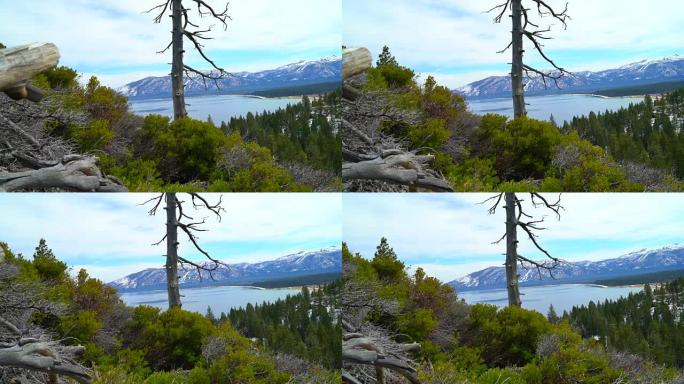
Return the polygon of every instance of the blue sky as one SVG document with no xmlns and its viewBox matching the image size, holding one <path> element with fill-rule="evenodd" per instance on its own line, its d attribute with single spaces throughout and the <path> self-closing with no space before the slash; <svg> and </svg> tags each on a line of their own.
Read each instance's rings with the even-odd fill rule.
<svg viewBox="0 0 684 384">
<path fill-rule="evenodd" d="M 86 76 L 95 74 L 107 85 L 117 87 L 146 76 L 168 74 L 170 55 L 156 53 L 168 44 L 170 37 L 170 18 L 164 17 L 161 24 L 153 24 L 154 14 L 144 13 L 162 0 L 36 0 L 26 1 L 0 0 L 0 42 L 10 46 L 39 41 L 54 42 L 61 50 L 61 64 L 73 67 Z M 342 22 L 341 0 L 290 0 L 286 2 L 275 0 L 234 0 L 229 3 L 229 13 L 232 18 L 226 32 L 216 21 L 208 19 L 201 20 L 197 18 L 194 4 L 188 1 L 186 6 L 193 8 L 194 19 L 201 21 L 200 26 L 204 28 L 214 25 L 209 35 L 215 39 L 206 41 L 206 53 L 227 71 L 254 71 L 268 69 L 300 60 L 315 60 L 322 57 L 340 54 Z M 187 47 L 186 62 L 198 68 L 208 68 L 194 49 Z M 222 0 L 208 0 L 209 4 L 222 9 L 226 2 Z"/>
<path fill-rule="evenodd" d="M 139 206 L 155 194 L 21 194 L 0 194 L 0 241 L 7 242 L 12 250 L 30 257 L 40 238 L 45 238 L 57 257 L 65 261 L 76 271 L 82 267 L 106 282 L 146 268 L 163 266 L 166 245 L 151 246 L 164 235 L 164 211 L 154 217 L 147 214 L 150 206 Z M 194 217 L 198 219 L 207 216 L 206 232 L 199 233 L 200 242 L 212 255 L 228 263 L 265 261 L 299 251 L 314 250 L 340 244 L 342 235 L 340 219 L 342 202 L 339 194 L 223 194 L 223 205 L 226 210 L 220 223 L 210 215 L 198 212 Z M 195 260 L 203 260 L 201 255 L 183 238 L 179 249 L 181 254 Z M 217 201 L 219 196 L 215 194 L 206 194 L 209 201 Z"/>
<path fill-rule="evenodd" d="M 414 267 L 422 267 L 430 274 L 447 281 L 487 267 L 502 265 L 505 243 L 493 244 L 504 232 L 505 211 L 500 210 L 494 215 L 487 214 L 488 205 L 478 205 L 493 194 L 343 194 L 344 218 L 344 238 L 351 250 L 371 259 L 381 236 L 387 238 L 401 260 Z M 563 194 L 561 203 L 565 208 L 559 221 L 548 211 L 526 207 L 538 217 L 546 215 L 546 230 L 540 234 L 540 242 L 552 255 L 571 261 L 608 259 L 645 248 L 656 248 L 675 243 L 684 243 L 684 200 L 676 194 Z M 543 257 L 528 240 L 521 236 L 520 254 L 533 258 Z M 559 195 L 551 194 L 548 199 L 556 199 Z M 522 198 L 529 201 L 529 195 L 522 194 Z"/>
<path fill-rule="evenodd" d="M 503 54 L 496 53 L 505 47 L 510 36 L 510 20 L 505 16 L 501 24 L 493 24 L 494 15 L 483 12 L 503 2 L 499 0 L 395 0 L 390 7 L 384 2 L 361 0 L 343 0 L 344 34 L 343 40 L 346 46 L 366 46 L 375 55 L 387 44 L 399 61 L 423 74 L 433 74 L 441 83 L 456 87 L 489 76 L 509 73 L 510 50 Z M 646 58 L 655 59 L 684 53 L 682 42 L 684 38 L 684 14 L 680 0 L 661 0 L 650 2 L 646 5 L 640 0 L 568 0 L 568 14 L 572 17 L 565 31 L 559 21 L 543 18 L 540 27 L 552 26 L 552 30 L 548 35 L 555 39 L 546 42 L 546 51 L 558 64 L 574 71 L 608 69 Z M 527 62 L 542 68 L 548 67 L 534 51 L 533 47 L 527 46 Z M 549 4 L 562 10 L 567 0 L 547 0 Z"/>
</svg>

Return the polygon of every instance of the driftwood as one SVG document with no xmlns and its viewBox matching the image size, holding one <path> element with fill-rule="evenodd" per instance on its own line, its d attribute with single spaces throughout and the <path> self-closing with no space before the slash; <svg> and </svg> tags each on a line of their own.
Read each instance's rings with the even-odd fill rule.
<svg viewBox="0 0 684 384">
<path fill-rule="evenodd" d="M 53 43 L 34 43 L 0 50 L 0 91 L 4 92 L 14 100 L 24 99 L 28 99 L 32 101 L 39 101 L 43 96 L 43 92 L 39 89 L 28 84 L 27 81 L 39 73 L 46 71 L 56 66 L 60 57 L 58 48 Z"/>
<path fill-rule="evenodd" d="M 124 192 L 128 190 L 118 180 L 110 176 L 103 176 L 97 165 L 99 158 L 92 156 L 70 155 L 65 157 L 60 161 L 46 167 L 18 172 L 0 172 L 0 192 L 8 192 L 25 190 L 46 189 L 55 188 L 65 190 L 87 192 Z M 34 163 L 38 166 L 50 165 L 43 163 Z"/>
<path fill-rule="evenodd" d="M 366 48 L 350 48 L 343 51 L 343 100 L 344 104 L 342 124 L 343 138 L 343 155 L 342 176 L 346 191 L 414 191 L 421 189 L 436 191 L 453 191 L 442 176 L 428 167 L 436 159 L 431 154 L 419 154 L 415 151 L 408 151 L 402 144 L 392 137 L 381 134 L 379 127 L 383 120 L 413 124 L 419 121 L 420 117 L 412 113 L 391 107 L 385 96 L 380 93 L 360 91 L 365 73 L 371 66 L 371 54 Z"/>
<path fill-rule="evenodd" d="M 83 384 L 87 384 L 91 383 L 90 375 L 86 372 L 84 368 L 67 360 L 61 358 L 59 353 L 54 348 L 53 343 L 43 342 L 31 338 L 21 339 L 15 346 L 0 348 L 0 366 L 17 368 L 48 373 L 72 378 L 78 382 Z M 70 347 L 72 353 L 79 354 L 83 352 L 85 348 L 80 347 Z"/>
<path fill-rule="evenodd" d="M 405 378 L 412 384 L 419 384 L 421 383 L 417 376 L 416 371 L 411 362 L 404 354 L 408 352 L 420 352 L 420 344 L 416 343 L 403 344 L 393 343 L 390 341 L 382 338 L 366 337 L 357 332 L 352 332 L 343 334 L 342 358 L 346 365 L 352 365 L 356 364 L 372 366 L 375 371 L 375 379 L 377 383 L 385 383 L 385 370 L 388 370 Z M 343 372 L 343 382 L 355 384 L 363 382 L 346 369 Z M 393 344 L 394 351 L 387 351 L 384 345 L 389 344 Z"/>
</svg>

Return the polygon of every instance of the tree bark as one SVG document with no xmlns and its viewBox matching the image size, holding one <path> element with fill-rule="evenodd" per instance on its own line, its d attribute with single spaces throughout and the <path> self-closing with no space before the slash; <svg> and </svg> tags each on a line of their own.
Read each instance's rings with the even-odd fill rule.
<svg viewBox="0 0 684 384">
<path fill-rule="evenodd" d="M 506 260 L 505 265 L 507 281 L 508 298 L 509 306 L 516 306 L 520 307 L 521 303 L 518 280 L 517 263 L 517 247 L 518 243 L 517 236 L 516 198 L 515 193 L 507 192 L 505 194 L 506 224 Z"/>
<path fill-rule="evenodd" d="M 30 92 L 26 88 L 26 81 L 40 73 L 49 70 L 57 65 L 60 57 L 58 48 L 53 43 L 33 43 L 31 44 L 18 46 L 0 50 L 0 91 L 8 91 L 15 97 L 24 98 L 29 96 Z"/>
<path fill-rule="evenodd" d="M 343 80 L 353 76 L 364 72 L 370 68 L 372 64 L 372 57 L 370 51 L 366 48 L 349 48 L 343 50 Z"/>
<path fill-rule="evenodd" d="M 522 10 L 522 0 L 511 0 L 512 14 L 512 65 L 511 72 L 512 88 L 512 92 L 514 111 L 514 117 L 519 117 L 526 116 L 527 112 L 525 106 L 523 82 L 523 56 L 524 52 L 523 41 Z"/>
<path fill-rule="evenodd" d="M 178 224 L 176 214 L 176 197 L 175 193 L 167 193 L 166 196 L 167 232 L 166 234 L 167 248 L 166 271 L 167 275 L 167 288 L 168 292 L 169 308 L 177 307 L 181 307 L 179 287 L 178 266 L 178 237 L 177 239 Z"/>
<path fill-rule="evenodd" d="M 183 77 L 184 67 L 183 60 L 184 50 L 183 46 L 184 30 L 182 20 L 182 0 L 172 0 L 172 68 L 171 72 L 172 84 L 172 94 L 174 114 L 174 119 L 178 119 L 187 116 L 186 107 L 184 97 L 184 82 Z"/>
</svg>

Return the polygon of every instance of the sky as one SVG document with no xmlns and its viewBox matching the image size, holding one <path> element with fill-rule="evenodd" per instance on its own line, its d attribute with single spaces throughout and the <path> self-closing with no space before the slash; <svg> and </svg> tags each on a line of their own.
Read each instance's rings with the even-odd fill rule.
<svg viewBox="0 0 684 384">
<path fill-rule="evenodd" d="M 146 268 L 158 268 L 164 264 L 165 244 L 153 246 L 165 234 L 165 213 L 162 209 L 156 216 L 148 215 L 149 206 L 140 205 L 156 194 L 69 194 L 22 193 L 18 194 L 0 194 L 0 241 L 6 242 L 14 253 L 21 253 L 30 259 L 40 239 L 44 238 L 57 257 L 67 263 L 75 274 L 81 268 L 86 268 L 91 275 L 108 282 Z M 341 244 L 342 233 L 340 220 L 342 204 L 339 194 L 305 194 L 231 193 L 222 196 L 224 210 L 220 223 L 207 211 L 197 211 L 193 216 L 191 205 L 184 210 L 197 220 L 206 217 L 205 231 L 198 235 L 200 243 L 212 256 L 229 263 L 266 261 L 297 252 L 315 250 Z M 205 260 L 179 232 L 179 254 L 192 260 Z M 219 200 L 218 194 L 203 194 L 211 203 Z M 188 195 L 178 194 L 182 201 Z"/>
<path fill-rule="evenodd" d="M 504 265 L 505 242 L 491 244 L 502 236 L 505 230 L 505 210 L 499 209 L 494 216 L 488 214 L 489 203 L 482 205 L 478 204 L 494 194 L 343 194 L 344 216 L 344 240 L 352 251 L 371 259 L 382 236 L 386 237 L 400 259 L 413 268 L 422 267 L 429 275 L 437 277 L 446 282 L 487 267 Z M 597 260 L 612 258 L 643 249 L 652 249 L 684 242 L 684 199 L 678 194 L 582 194 L 562 194 L 560 204 L 564 207 L 559 221 L 550 210 L 530 208 L 529 194 L 521 194 L 526 210 L 537 218 L 545 217 L 546 230 L 539 234 L 539 243 L 554 256 L 568 261 Z M 535 249 L 531 242 L 519 231 L 519 253 L 531 259 L 541 259 L 544 255 Z M 545 194 L 548 200 L 556 201 L 559 194 Z"/>
<path fill-rule="evenodd" d="M 489 76 L 504 75 L 510 72 L 510 50 L 503 54 L 496 53 L 505 47 L 510 39 L 510 18 L 504 17 L 500 25 L 493 22 L 494 14 L 484 13 L 504 1 L 498 0 L 395 0 L 390 7 L 385 1 L 343 0 L 344 44 L 349 47 L 362 46 L 369 48 L 375 57 L 384 45 L 388 45 L 400 64 L 410 67 L 422 75 L 432 74 L 442 84 L 455 88 Z M 545 42 L 545 52 L 560 65 L 572 71 L 609 69 L 647 58 L 654 59 L 684 54 L 684 14 L 681 0 L 661 0 L 645 3 L 641 0 L 568 0 L 568 13 L 571 17 L 565 31 L 560 22 L 547 18 L 540 19 L 542 29 L 551 26 L 552 30 L 548 35 L 555 39 Z M 527 42 L 526 58 L 530 64 L 543 68 L 548 68 Z M 547 0 L 555 9 L 562 10 L 567 0 Z M 531 5 L 532 1 L 524 0 L 523 4 Z"/>
<path fill-rule="evenodd" d="M 154 13 L 144 13 L 163 0 L 32 0 L 28 1 L 0 0 L 0 41 L 8 47 L 37 41 L 54 43 L 60 48 L 61 64 L 74 68 L 86 78 L 95 73 L 105 84 L 115 88 L 147 76 L 161 76 L 169 73 L 170 54 L 158 54 L 170 41 L 171 19 L 165 16 L 160 24 L 153 23 Z M 215 38 L 205 42 L 205 52 L 228 72 L 266 70 L 301 60 L 314 60 L 333 55 L 340 56 L 342 12 L 340 0 L 231 0 L 227 10 L 232 19 L 225 32 L 218 21 L 207 18 L 199 20 L 194 3 L 186 0 L 183 5 L 192 9 L 190 17 L 204 29 L 213 25 L 212 31 L 206 35 Z M 209 68 L 194 49 L 187 47 L 186 63 L 200 69 Z M 226 4 L 224 0 L 205 0 L 220 11 Z"/>
</svg>

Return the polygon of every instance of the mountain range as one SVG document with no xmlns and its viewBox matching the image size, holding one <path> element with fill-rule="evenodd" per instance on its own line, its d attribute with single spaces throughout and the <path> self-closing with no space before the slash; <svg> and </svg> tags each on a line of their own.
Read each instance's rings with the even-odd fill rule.
<svg viewBox="0 0 684 384">
<path fill-rule="evenodd" d="M 549 86 L 545 88 L 541 77 L 525 78 L 525 94 L 531 96 L 536 95 L 574 93 L 589 93 L 631 86 L 661 83 L 673 81 L 684 80 L 684 57 L 676 55 L 671 57 L 655 60 L 643 60 L 616 68 L 594 72 L 590 71 L 577 72 L 561 77 L 558 81 L 558 88 L 552 80 L 547 80 Z M 494 76 L 473 82 L 455 91 L 469 98 L 488 98 L 511 97 L 511 76 L 505 76 Z"/>
<path fill-rule="evenodd" d="M 219 264 L 218 268 L 212 272 L 213 278 L 205 270 L 200 274 L 197 269 L 191 268 L 185 270 L 179 269 L 179 280 L 182 287 L 194 287 L 218 285 L 248 285 L 255 282 L 261 282 L 287 278 L 327 274 L 342 274 L 341 250 L 339 246 L 333 246 L 315 251 L 303 251 L 288 255 L 272 260 L 255 263 Z M 165 268 L 150 268 L 123 277 L 108 284 L 121 292 L 139 290 L 163 289 L 166 285 L 166 273 Z M 209 267 L 215 266 L 211 261 L 202 264 Z"/>
<path fill-rule="evenodd" d="M 340 57 L 334 56 L 312 61 L 301 61 L 282 66 L 274 69 L 257 72 L 239 72 L 231 73 L 218 81 L 218 88 L 213 81 L 207 80 L 206 84 L 199 75 L 186 78 L 185 95 L 190 96 L 213 94 L 248 94 L 253 92 L 326 83 L 341 82 L 342 70 L 342 62 Z M 131 99 L 171 98 L 171 77 L 167 75 L 160 77 L 148 77 L 129 83 L 118 89 L 119 92 Z M 218 70 L 204 72 L 215 77 L 219 75 Z"/>
<path fill-rule="evenodd" d="M 554 269 L 552 278 L 546 270 L 539 271 L 530 264 L 526 263 L 519 267 L 519 281 L 521 286 L 573 283 L 591 283 L 601 278 L 621 277 L 669 270 L 684 269 L 684 245 L 676 244 L 650 250 L 644 249 L 615 258 L 597 261 L 563 262 Z M 505 267 L 500 267 L 490 267 L 464 276 L 448 283 L 459 291 L 503 288 L 506 284 Z"/>
</svg>

